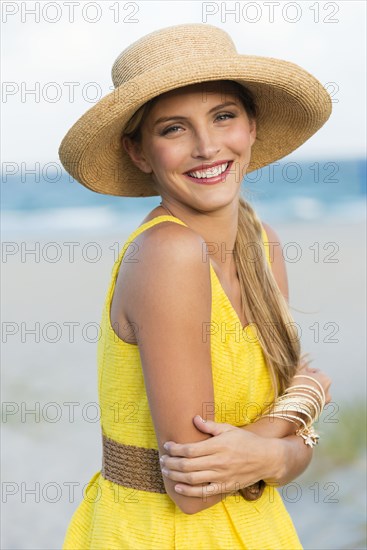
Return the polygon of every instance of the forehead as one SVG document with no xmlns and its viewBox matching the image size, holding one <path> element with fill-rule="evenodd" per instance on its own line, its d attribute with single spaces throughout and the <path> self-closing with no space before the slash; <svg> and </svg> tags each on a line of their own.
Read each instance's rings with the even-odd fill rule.
<svg viewBox="0 0 367 550">
<path fill-rule="evenodd" d="M 190 101 L 200 102 L 209 107 L 213 103 L 224 103 L 228 101 L 233 101 L 240 102 L 238 93 L 238 89 L 235 83 L 224 81 L 214 81 L 194 84 L 172 90 L 161 95 L 154 99 L 152 110 L 153 111 L 161 110 L 162 108 L 190 103 Z"/>
</svg>

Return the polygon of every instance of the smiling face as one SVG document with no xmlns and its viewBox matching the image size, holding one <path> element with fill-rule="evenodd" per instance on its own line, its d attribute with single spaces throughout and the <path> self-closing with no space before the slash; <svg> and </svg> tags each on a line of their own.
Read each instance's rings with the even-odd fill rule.
<svg viewBox="0 0 367 550">
<path fill-rule="evenodd" d="M 169 92 L 156 99 L 142 124 L 140 143 L 133 142 L 127 138 L 123 139 L 124 146 L 134 163 L 145 173 L 151 173 L 157 190 L 161 196 L 199 210 L 206 211 L 216 209 L 238 200 L 242 180 L 250 161 L 251 149 L 256 137 L 255 121 L 248 116 L 235 86 L 227 83 L 225 87 L 219 82 L 192 85 Z"/>
</svg>

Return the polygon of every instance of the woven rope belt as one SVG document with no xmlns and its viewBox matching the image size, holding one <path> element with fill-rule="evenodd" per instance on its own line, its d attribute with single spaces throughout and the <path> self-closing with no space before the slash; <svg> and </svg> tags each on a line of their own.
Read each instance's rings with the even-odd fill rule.
<svg viewBox="0 0 367 550">
<path fill-rule="evenodd" d="M 115 441 L 102 434 L 103 448 L 102 470 L 101 471 L 103 477 L 108 480 L 123 486 L 139 490 L 160 493 L 166 493 L 160 467 L 158 450 L 127 445 Z"/>
<path fill-rule="evenodd" d="M 102 468 L 101 473 L 104 478 L 119 485 L 139 490 L 164 494 L 166 492 L 160 467 L 158 450 L 127 445 L 115 441 L 102 434 L 103 452 Z M 262 480 L 254 484 L 238 491 L 248 501 L 257 500 L 262 495 L 265 485 Z"/>
</svg>

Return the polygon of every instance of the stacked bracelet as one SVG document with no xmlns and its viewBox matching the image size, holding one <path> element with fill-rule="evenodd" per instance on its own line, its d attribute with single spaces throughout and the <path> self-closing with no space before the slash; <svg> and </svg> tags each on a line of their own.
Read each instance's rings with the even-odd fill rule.
<svg viewBox="0 0 367 550">
<path fill-rule="evenodd" d="M 325 405 L 326 397 L 322 386 L 318 381 L 311 377 L 306 375 L 297 375 L 293 378 L 302 378 L 311 380 L 318 386 L 319 390 L 308 384 L 300 384 L 292 386 L 286 389 L 283 395 L 277 398 L 269 412 L 262 417 L 274 417 L 284 419 L 299 426 L 295 433 L 304 439 L 305 444 L 313 447 L 318 443 L 319 437 L 314 430 L 313 425 L 320 415 Z"/>
<path fill-rule="evenodd" d="M 313 447 L 318 443 L 319 435 L 314 431 L 313 424 L 320 415 L 325 405 L 326 400 L 325 393 L 321 384 L 315 378 L 305 375 L 297 375 L 293 378 L 302 378 L 311 380 L 318 386 L 319 390 L 308 384 L 299 384 L 291 386 L 285 390 L 283 394 L 276 399 L 268 413 L 261 416 L 258 419 L 265 417 L 277 417 L 296 424 L 298 427 L 295 434 L 303 438 L 306 445 Z M 265 482 L 262 480 L 239 491 L 245 500 L 252 501 L 259 499 L 263 493 L 265 486 Z"/>
</svg>

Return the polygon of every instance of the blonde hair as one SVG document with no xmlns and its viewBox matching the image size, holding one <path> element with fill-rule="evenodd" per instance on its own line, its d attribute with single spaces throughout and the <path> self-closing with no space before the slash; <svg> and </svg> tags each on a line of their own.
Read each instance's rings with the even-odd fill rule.
<svg viewBox="0 0 367 550">
<path fill-rule="evenodd" d="M 240 286 L 243 309 L 247 319 L 254 326 L 266 359 L 273 385 L 275 396 L 283 392 L 290 382 L 300 363 L 300 344 L 296 327 L 287 303 L 278 286 L 272 270 L 267 261 L 262 238 L 262 224 L 255 211 L 249 203 L 241 196 L 239 200 L 238 227 L 234 250 L 234 255 Z M 255 258 L 249 256 L 247 251 L 251 248 L 255 251 Z"/>
<path fill-rule="evenodd" d="M 240 285 L 243 312 L 250 325 L 255 328 L 271 378 L 275 397 L 282 393 L 289 384 L 302 360 L 299 340 L 297 331 L 287 303 L 277 284 L 272 271 L 267 261 L 262 236 L 262 224 L 253 207 L 241 195 L 239 199 L 238 222 L 238 227 L 234 250 L 234 257 Z M 142 124 L 154 104 L 158 98 L 154 98 L 138 109 L 124 128 L 123 137 L 127 137 L 136 142 L 140 142 Z M 237 82 L 227 81 L 220 81 L 221 83 L 230 84 L 240 98 L 249 117 L 255 119 L 257 114 L 257 107 L 252 93 Z M 247 252 L 251 249 L 256 251 L 255 258 L 249 258 Z"/>
</svg>

